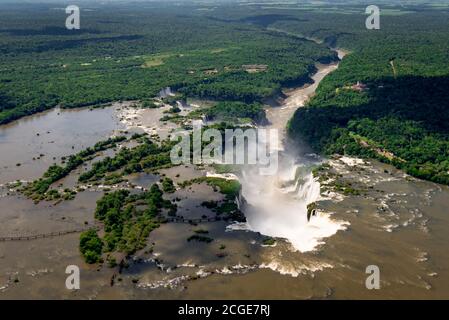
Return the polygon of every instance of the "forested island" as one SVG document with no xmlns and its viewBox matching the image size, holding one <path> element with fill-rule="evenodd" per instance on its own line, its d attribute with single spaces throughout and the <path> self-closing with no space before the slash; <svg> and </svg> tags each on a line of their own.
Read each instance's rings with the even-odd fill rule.
<svg viewBox="0 0 449 320">
<path fill-rule="evenodd" d="M 0 13 L 0 18 L 15 27 L 1 29 L 0 48 L 2 55 L 0 81 L 0 125 L 24 116 L 58 106 L 66 108 L 103 106 L 108 103 L 120 100 L 138 100 L 141 108 L 158 108 L 154 101 L 159 96 L 163 104 L 172 105 L 161 120 L 182 124 L 185 120 L 203 117 L 207 120 L 217 122 L 215 128 L 222 129 L 233 123 L 262 125 L 267 122 L 264 107 L 266 99 L 283 97 L 282 89 L 310 84 L 310 75 L 316 71 L 315 63 L 330 63 L 338 60 L 334 46 L 350 51 L 339 68 L 320 84 L 315 95 L 304 108 L 298 109 L 287 128 L 292 139 L 310 146 L 314 151 L 328 155 L 337 154 L 379 159 L 392 164 L 414 176 L 449 185 L 448 78 L 447 50 L 449 42 L 447 17 L 440 11 L 422 6 L 418 12 L 396 15 L 391 13 L 382 16 L 382 30 L 363 29 L 365 15 L 343 14 L 364 8 L 360 5 L 349 6 L 335 13 L 322 13 L 312 9 L 302 12 L 234 8 L 223 5 L 226 10 L 200 13 L 196 4 L 178 9 L 159 6 L 150 10 L 138 10 L 128 7 L 121 13 L 114 12 L 112 21 L 108 18 L 111 12 L 104 8 L 83 14 L 83 29 L 70 31 L 61 26 L 62 12 L 42 12 L 41 19 L 25 23 L 32 13 L 31 9 L 13 6 L 8 13 Z M 80 190 L 66 189 L 61 192 L 53 185 L 106 150 L 117 149 L 117 144 L 138 143 L 133 147 L 122 146 L 112 155 L 95 162 L 78 177 L 78 184 L 115 185 L 127 181 L 123 177 L 133 173 L 152 172 L 172 166 L 169 156 L 173 141 L 152 141 L 145 133 L 111 138 L 64 159 L 61 165 L 53 164 L 41 178 L 20 188 L 23 193 L 37 202 L 72 200 Z M 162 198 L 162 193 L 176 190 L 172 180 L 164 179 L 136 197 L 124 189 L 108 194 L 98 203 L 96 219 L 106 225 L 104 240 L 96 239 L 96 233 L 86 232 L 81 239 L 81 251 L 88 262 L 99 262 L 101 252 L 119 250 L 129 254 L 139 249 L 151 230 L 164 220 L 161 213 L 164 208 L 171 216 L 176 215 L 176 204 Z M 187 116 L 181 116 L 177 102 L 193 98 L 211 100 L 213 105 L 195 110 Z M 238 212 L 231 203 L 204 203 L 218 212 Z M 162 88 L 169 88 L 177 92 L 175 96 L 160 96 Z M 142 211 L 135 209 L 135 203 L 145 203 L 149 208 Z M 126 239 L 129 232 L 135 234 L 130 245 Z M 217 181 L 199 179 L 195 182 L 222 183 Z M 183 182 L 179 187 L 186 187 L 192 182 Z M 134 221 L 129 227 L 124 224 L 130 219 Z M 323 14 L 333 18 L 322 20 Z M 126 19 L 130 13 L 135 19 Z M 236 196 L 233 190 L 229 200 Z"/>
<path fill-rule="evenodd" d="M 312 8 L 301 13 L 282 10 L 265 10 L 261 13 L 228 7 L 218 15 L 214 12 L 198 13 L 196 5 L 186 6 L 193 14 L 182 14 L 187 8 L 176 9 L 160 6 L 151 10 L 137 10 L 127 7 L 123 14 L 114 13 L 114 21 L 106 22 L 111 13 L 105 8 L 83 14 L 83 29 L 70 31 L 61 26 L 64 12 L 43 12 L 39 20 L 28 19 L 33 10 L 17 6 L 8 13 L 0 13 L 2 21 L 15 27 L 1 30 L 0 51 L 2 55 L 0 81 L 0 124 L 56 106 L 66 108 L 101 105 L 118 100 L 147 99 L 157 96 L 161 88 L 170 87 L 183 96 L 225 101 L 204 113 L 210 119 L 226 119 L 231 113 L 260 123 L 265 121 L 259 105 L 267 98 L 280 95 L 283 88 L 308 82 L 316 62 L 336 61 L 336 54 L 325 46 L 337 46 L 351 51 L 337 72 L 326 78 L 307 107 L 298 111 L 289 126 L 290 137 L 303 139 L 316 151 L 327 154 L 337 153 L 376 158 L 393 164 L 414 176 L 445 184 L 449 183 L 448 141 L 447 122 L 449 115 L 447 106 L 448 68 L 447 60 L 448 24 L 444 11 L 423 5 L 399 15 L 393 5 L 384 7 L 381 30 L 368 30 L 363 27 L 365 15 L 341 14 L 363 10 L 363 6 L 354 4 L 342 8 L 333 13 L 322 13 Z M 301 38 L 302 36 L 324 41 L 321 45 Z M 126 20 L 126 14 L 133 14 L 136 19 Z"/>
<path fill-rule="evenodd" d="M 230 298 L 336 298 L 447 297 L 449 283 L 446 247 L 448 231 L 447 204 L 449 186 L 449 4 L 419 1 L 396 2 L 380 0 L 380 30 L 368 30 L 365 25 L 367 4 L 365 0 L 337 1 L 204 0 L 198 1 L 80 1 L 81 30 L 67 30 L 65 4 L 51 0 L 45 3 L 3 1 L 0 6 L 0 136 L 2 171 L 0 186 L 1 217 L 0 242 L 0 294 L 79 298 Z M 173 163 L 170 155 L 180 140 L 172 139 L 180 131 L 193 141 L 194 127 L 201 122 L 201 130 L 215 129 L 224 137 L 225 129 L 276 128 L 280 138 L 279 170 L 270 177 L 255 173 L 259 167 L 218 163 Z M 382 267 L 382 291 L 365 290 L 366 264 L 377 263 Z M 66 265 L 81 267 L 82 291 L 65 290 Z M 222 140 L 223 151 L 228 141 Z"/>
</svg>

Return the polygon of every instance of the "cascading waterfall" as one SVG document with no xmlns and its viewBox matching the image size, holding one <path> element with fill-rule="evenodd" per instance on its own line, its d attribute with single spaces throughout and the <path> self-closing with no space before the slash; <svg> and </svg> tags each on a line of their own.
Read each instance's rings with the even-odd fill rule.
<svg viewBox="0 0 449 320">
<path fill-rule="evenodd" d="M 311 172 L 301 172 L 304 167 L 292 164 L 292 159 L 283 159 L 280 165 L 291 164 L 284 168 L 280 167 L 278 175 L 270 176 L 262 176 L 254 168 L 243 171 L 241 182 L 243 187 L 242 194 L 246 201 L 245 212 L 249 229 L 271 237 L 285 238 L 289 241 L 295 250 L 302 252 L 310 251 L 323 242 L 322 239 L 334 235 L 338 230 L 345 229 L 343 224 L 332 220 L 325 214 L 314 216 L 308 223 L 307 218 L 307 205 L 320 199 L 320 184 L 314 178 Z"/>
<path fill-rule="evenodd" d="M 163 88 L 159 93 L 158 96 L 161 98 L 165 98 L 169 96 L 174 96 L 174 95 L 170 87 L 165 87 L 167 88 Z"/>
<path fill-rule="evenodd" d="M 320 200 L 320 183 L 313 178 L 310 166 L 310 159 L 298 159 L 292 155 L 298 152 L 289 152 L 283 142 L 283 137 L 279 135 L 279 162 L 277 174 L 272 176 L 264 176 L 259 174 L 258 168 L 246 168 L 243 172 L 241 179 L 242 187 L 242 194 L 246 201 L 244 212 L 247 219 L 247 227 L 251 230 L 268 236 L 288 239 L 294 250 L 304 252 L 313 250 L 322 243 L 324 238 L 332 236 L 339 230 L 345 229 L 346 222 L 332 220 L 329 214 L 321 212 L 307 221 L 307 205 Z M 267 114 L 270 124 L 269 128 L 276 128 L 283 133 L 288 120 L 292 117 L 294 112 L 298 107 L 303 106 L 308 97 L 313 94 L 319 82 L 328 74 L 337 68 L 337 65 L 320 66 L 318 72 L 313 76 L 314 84 L 299 89 L 290 94 L 282 107 L 269 110 Z M 343 58 L 343 53 L 339 52 Z"/>
<path fill-rule="evenodd" d="M 319 200 L 320 196 L 320 185 L 314 178 L 312 173 L 309 173 L 304 180 L 303 184 L 300 184 L 300 179 L 297 180 L 296 185 L 298 187 L 296 196 L 300 199 L 304 199 L 307 205 L 316 201 Z"/>
</svg>

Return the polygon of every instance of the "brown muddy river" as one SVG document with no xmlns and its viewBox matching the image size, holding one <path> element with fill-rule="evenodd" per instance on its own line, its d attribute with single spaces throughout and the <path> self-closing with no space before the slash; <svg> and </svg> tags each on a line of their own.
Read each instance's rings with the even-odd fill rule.
<svg viewBox="0 0 449 320">
<path fill-rule="evenodd" d="M 0 299 L 20 298 L 29 299 L 131 299 L 226 299 L 391 298 L 449 298 L 449 253 L 447 249 L 449 238 L 449 188 L 409 177 L 392 167 L 373 161 L 344 158 L 326 160 L 329 165 L 330 179 L 322 181 L 321 190 L 315 179 L 296 181 L 280 190 L 274 180 L 268 182 L 274 189 L 264 196 L 277 195 L 278 202 L 261 206 L 259 190 L 244 182 L 243 195 L 248 197 L 247 224 L 230 224 L 223 221 L 198 224 L 166 223 L 151 233 L 147 243 L 153 247 L 153 252 L 140 252 L 120 275 L 115 269 L 86 265 L 81 258 L 78 249 L 79 233 L 38 240 L 0 242 Z M 28 235 L 81 228 L 94 224 L 93 214 L 96 200 L 103 194 L 99 188 L 79 193 L 74 201 L 66 201 L 59 204 L 44 202 L 37 204 L 10 190 L 4 184 L 17 180 L 30 180 L 41 176 L 48 166 L 71 154 L 130 127 L 158 131 L 166 136 L 172 128 L 158 122 L 161 113 L 159 109 L 123 112 L 127 105 L 118 104 L 104 109 L 54 110 L 20 120 L 0 128 L 0 237 L 15 235 Z M 313 85 L 291 91 L 282 106 L 270 109 L 266 112 L 272 127 L 281 129 L 299 106 L 313 93 L 322 78 L 338 66 L 320 66 Z M 179 210 L 184 217 L 197 217 L 208 214 L 200 205 L 203 200 L 220 200 L 222 196 L 205 184 L 177 191 L 172 197 L 180 197 Z M 191 166 L 180 166 L 160 171 L 178 182 L 205 175 L 207 170 L 199 170 Z M 304 159 L 284 156 L 281 163 L 289 175 L 298 168 L 311 172 L 307 165 L 316 165 L 320 160 L 310 156 Z M 81 268 L 81 290 L 67 291 L 65 269 L 70 264 Z M 359 195 L 344 196 L 331 190 L 334 175 L 362 191 Z M 380 290 L 368 290 L 365 285 L 366 267 L 374 264 L 380 269 Z M 214 240 L 211 244 L 185 241 L 197 229 L 206 229 Z M 318 201 L 318 214 L 307 223 L 304 212 L 306 195 Z M 130 181 L 139 186 L 145 186 L 158 180 L 158 175 L 141 174 L 130 177 Z M 274 245 L 264 245 L 265 234 L 277 238 Z M 62 184 L 71 184 L 70 175 Z M 115 282 L 111 287 L 111 278 L 115 273 Z"/>
<path fill-rule="evenodd" d="M 52 164 L 62 156 L 67 156 L 93 145 L 98 141 L 103 140 L 125 126 L 119 124 L 114 107 L 107 108 L 62 110 L 58 108 L 25 118 L 7 125 L 0 126 L 0 146 L 1 152 L 0 161 L 1 165 L 0 178 L 0 184 L 16 180 L 31 180 L 39 177 Z"/>
</svg>

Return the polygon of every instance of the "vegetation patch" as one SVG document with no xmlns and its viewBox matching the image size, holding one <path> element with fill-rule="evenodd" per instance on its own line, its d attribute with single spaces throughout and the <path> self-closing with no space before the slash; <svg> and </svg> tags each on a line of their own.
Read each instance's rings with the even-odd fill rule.
<svg viewBox="0 0 449 320">
<path fill-rule="evenodd" d="M 120 136 L 118 137 L 110 138 L 106 140 L 96 143 L 94 147 L 88 148 L 74 155 L 69 156 L 67 160 L 64 160 L 65 164 L 64 166 L 54 164 L 44 173 L 43 177 L 26 185 L 21 191 L 27 196 L 36 201 L 47 199 L 48 200 L 59 198 L 57 191 L 53 190 L 46 194 L 51 185 L 70 174 L 74 170 L 80 166 L 86 161 L 91 159 L 96 153 L 115 147 L 117 143 L 127 140 L 126 136 Z"/>
<path fill-rule="evenodd" d="M 226 196 L 227 199 L 233 200 L 239 196 L 241 189 L 241 185 L 239 181 L 235 180 L 231 180 L 215 177 L 201 177 L 179 183 L 180 187 L 185 188 L 194 184 L 206 183 Z"/>
<path fill-rule="evenodd" d="M 274 246 L 276 243 L 276 239 L 269 237 L 267 238 L 265 238 L 262 242 L 264 246 Z"/>
<path fill-rule="evenodd" d="M 103 250 L 103 244 L 102 240 L 98 237 L 97 232 L 94 228 L 84 232 L 80 236 L 80 246 L 79 244 L 80 251 L 86 262 L 90 264 L 96 263 L 101 261 L 102 254 Z"/>
<path fill-rule="evenodd" d="M 176 186 L 175 188 L 173 180 L 167 177 L 164 177 L 161 182 L 162 186 L 162 190 L 167 193 L 174 193 L 176 190 Z"/>
<path fill-rule="evenodd" d="M 214 240 L 213 239 L 209 237 L 202 235 L 197 234 L 190 236 L 187 240 L 188 242 L 195 241 L 201 242 L 210 243 Z"/>
<path fill-rule="evenodd" d="M 251 122 L 259 124 L 267 122 L 266 118 L 265 111 L 262 104 L 258 103 L 246 104 L 248 103 L 226 101 L 228 102 L 221 102 L 211 107 L 204 110 L 203 112 L 207 120 L 211 120 L 228 121 L 233 123 L 237 123 L 241 122 L 246 123 Z"/>
<path fill-rule="evenodd" d="M 104 225 L 104 236 L 100 238 L 95 230 L 90 230 L 86 233 L 83 233 L 80 238 L 80 249 L 87 263 L 94 263 L 99 262 L 103 253 L 111 254 L 115 252 L 120 252 L 129 255 L 133 254 L 137 251 L 146 247 L 146 241 L 151 231 L 159 227 L 165 220 L 163 213 L 168 212 L 176 211 L 176 206 L 167 200 L 163 199 L 163 193 L 159 188 L 157 184 L 153 184 L 148 191 L 137 194 L 131 194 L 126 190 L 120 190 L 106 194 L 97 202 L 97 206 L 95 212 L 95 218 Z"/>
<path fill-rule="evenodd" d="M 222 201 L 205 201 L 201 203 L 202 206 L 212 210 L 214 212 L 219 216 L 222 216 L 223 219 L 241 222 L 247 221 L 243 213 L 239 208 L 236 202 L 240 195 L 241 189 L 241 185 L 239 181 L 235 180 L 231 180 L 215 177 L 201 177 L 179 183 L 180 188 L 185 188 L 194 184 L 206 183 L 217 191 L 221 192 L 226 198 Z"/>
<path fill-rule="evenodd" d="M 172 166 L 170 155 L 171 148 L 175 143 L 168 140 L 162 141 L 160 145 L 151 141 L 150 139 L 144 138 L 141 144 L 133 148 L 123 148 L 113 157 L 107 157 L 104 159 L 93 164 L 92 169 L 81 174 L 78 181 L 83 183 L 97 181 L 104 178 L 109 173 L 113 173 L 121 169 L 119 176 L 126 175 L 133 173 L 141 172 L 145 170 L 154 170 Z"/>
<path fill-rule="evenodd" d="M 327 155 L 337 154 L 354 156 L 362 158 L 374 158 L 403 170 L 412 176 L 444 184 L 449 184 L 449 132 L 447 124 L 449 120 L 449 109 L 442 106 L 449 98 L 449 71 L 446 52 L 441 43 L 448 42 L 448 21 L 435 12 L 430 23 L 426 14 L 406 15 L 392 17 L 395 27 L 386 29 L 387 37 L 350 27 L 353 23 L 349 17 L 342 17 L 333 21 L 333 26 L 326 30 L 321 20 L 320 30 L 314 34 L 324 39 L 330 45 L 344 47 L 353 51 L 344 59 L 339 68 L 324 79 L 320 84 L 314 97 L 308 102 L 306 107 L 298 109 L 289 124 L 288 133 L 294 139 L 308 144 L 317 152 Z M 355 191 L 349 187 L 341 184 L 338 188 L 350 195 Z M 294 30 L 300 24 L 289 22 L 285 29 Z M 407 29 L 411 22 L 417 27 L 411 34 Z M 432 37 L 428 36 L 428 24 L 432 25 Z M 339 88 L 353 88 L 350 90 L 339 90 Z M 348 29 L 348 33 L 341 32 Z"/>
<path fill-rule="evenodd" d="M 39 20 L 30 23 L 29 15 L 37 9 L 31 4 L 11 14 L 8 10 L 1 10 L 0 19 L 5 25 L 14 25 L 14 30 L 3 31 L 0 38 L 0 51 L 2 58 L 0 65 L 0 125 L 56 106 L 67 108 L 90 106 L 102 106 L 113 101 L 151 99 L 158 96 L 161 88 L 171 87 L 187 97 L 211 98 L 215 100 L 253 103 L 279 93 L 282 86 L 292 82 L 304 81 L 313 69 L 315 61 L 322 59 L 336 60 L 336 55 L 323 46 L 285 35 L 269 32 L 259 26 L 249 25 L 243 21 L 228 22 L 216 20 L 188 5 L 182 5 L 161 10 L 153 8 L 137 8 L 130 4 L 120 5 L 119 10 L 107 11 L 93 10 L 85 23 L 85 32 L 68 33 L 59 27 L 60 23 L 52 12 L 50 3 L 43 6 L 49 10 L 42 10 Z M 107 24 L 103 23 L 111 18 L 123 23 Z"/>
</svg>

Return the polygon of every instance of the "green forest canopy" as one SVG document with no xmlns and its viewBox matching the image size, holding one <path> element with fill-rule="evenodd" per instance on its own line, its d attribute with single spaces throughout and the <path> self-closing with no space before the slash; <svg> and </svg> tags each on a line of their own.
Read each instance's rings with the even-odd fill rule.
<svg viewBox="0 0 449 320">
<path fill-rule="evenodd" d="M 80 30 L 68 30 L 64 28 L 65 12 L 52 10 L 51 6 L 39 5 L 39 15 L 35 14 L 36 6 L 12 6 L 5 11 L 1 10 L 0 51 L 2 57 L 0 64 L 0 124 L 58 105 L 65 107 L 75 107 L 100 104 L 112 101 L 142 99 L 155 96 L 163 88 L 169 86 L 188 96 L 205 97 L 220 100 L 236 100 L 252 103 L 279 92 L 282 86 L 303 82 L 314 69 L 314 62 L 318 60 L 333 60 L 337 56 L 324 46 L 262 29 L 252 25 L 219 21 L 207 16 L 198 16 L 195 9 L 183 8 L 137 8 L 124 5 L 118 10 L 112 6 L 93 5 L 92 11 L 82 11 L 82 26 Z M 267 65 L 267 69 L 252 73 L 245 65 Z"/>
<path fill-rule="evenodd" d="M 313 99 L 296 113 L 289 126 L 289 136 L 305 141 L 318 152 L 330 154 L 337 153 L 376 158 L 391 163 L 415 176 L 442 183 L 449 183 L 448 134 L 448 121 L 449 28 L 448 7 L 436 7 L 424 4 L 412 4 L 399 7 L 382 3 L 381 30 L 365 29 L 365 6 L 355 2 L 348 5 L 331 6 L 310 4 L 288 4 L 262 8 L 256 4 L 247 6 L 194 4 L 176 7 L 156 3 L 152 8 L 117 7 L 91 3 L 91 11 L 83 11 L 82 30 L 72 32 L 64 29 L 65 13 L 51 10 L 49 5 L 8 5 L 7 10 L 0 10 L 2 25 L 0 32 L 0 124 L 58 105 L 70 107 L 98 104 L 115 100 L 150 98 L 157 94 L 161 88 L 170 86 L 187 96 L 253 104 L 279 92 L 281 87 L 303 83 L 314 70 L 314 61 L 328 62 L 337 58 L 325 45 L 342 47 L 352 51 L 341 64 L 339 69 L 324 79 Z M 325 44 L 319 45 L 296 36 L 306 36 L 324 40 Z M 350 88 L 359 80 L 368 88 L 360 91 Z M 247 65 L 260 65 L 265 67 L 252 69 Z"/>
</svg>

